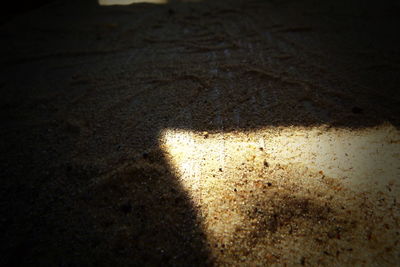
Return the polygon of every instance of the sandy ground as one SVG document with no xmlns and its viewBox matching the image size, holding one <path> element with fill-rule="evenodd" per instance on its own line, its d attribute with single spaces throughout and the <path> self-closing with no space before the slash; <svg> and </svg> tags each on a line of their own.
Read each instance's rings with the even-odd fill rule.
<svg viewBox="0 0 400 267">
<path fill-rule="evenodd" d="M 59 1 L 16 18 L 1 26 L 1 151 L 0 223 L 2 236 L 0 265 L 9 266 L 229 266 L 233 265 L 252 266 L 279 265 L 394 266 L 400 262 L 400 150 L 399 37 L 396 28 L 400 6 L 394 1 L 381 5 L 375 2 L 337 1 L 333 3 L 316 1 L 174 1 L 164 4 L 135 4 L 127 6 L 100 6 L 94 1 Z"/>
</svg>

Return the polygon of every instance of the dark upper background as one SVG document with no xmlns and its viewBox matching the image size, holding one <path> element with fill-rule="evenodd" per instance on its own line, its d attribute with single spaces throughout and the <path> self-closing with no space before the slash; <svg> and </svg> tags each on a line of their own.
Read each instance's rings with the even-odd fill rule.
<svg viewBox="0 0 400 267">
<path fill-rule="evenodd" d="M 36 9 L 42 6 L 50 3 L 55 1 L 57 0 L 44 0 L 32 1 L 26 0 L 22 0 L 20 1 L 8 1 L 6 5 L 3 6 L 0 13 L 1 17 L 0 23 L 2 24 L 16 16 L 23 14 L 24 12 L 28 12 L 31 10 Z"/>
</svg>

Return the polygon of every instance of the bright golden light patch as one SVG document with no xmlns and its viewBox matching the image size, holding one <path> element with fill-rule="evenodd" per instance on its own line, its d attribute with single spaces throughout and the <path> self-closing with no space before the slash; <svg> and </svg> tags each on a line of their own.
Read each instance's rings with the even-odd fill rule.
<svg viewBox="0 0 400 267">
<path fill-rule="evenodd" d="M 204 222 L 204 230 L 211 245 L 214 257 L 222 264 L 233 264 L 240 260 L 243 264 L 253 265 L 286 261 L 295 262 L 294 255 L 307 255 L 310 262 L 318 263 L 320 255 L 315 248 L 322 241 L 324 247 L 329 247 L 335 252 L 344 250 L 349 246 L 354 247 L 350 256 L 368 260 L 364 249 L 372 241 L 376 247 L 370 246 L 372 254 L 378 246 L 383 248 L 393 243 L 395 223 L 399 218 L 398 205 L 396 198 L 400 193 L 400 133 L 393 126 L 387 126 L 358 130 L 336 129 L 320 127 L 311 128 L 299 127 L 273 127 L 250 132 L 212 133 L 168 129 L 160 134 L 160 144 L 177 177 L 190 196 Z M 365 232 L 373 220 L 379 221 L 376 228 L 382 238 L 371 241 Z M 337 242 L 332 240 L 346 233 L 350 243 L 343 238 Z M 396 256 L 389 253 L 389 258 L 394 262 Z"/>
<path fill-rule="evenodd" d="M 237 168 L 243 163 L 251 163 L 254 168 L 263 168 L 265 162 L 270 165 L 288 165 L 299 164 L 315 171 L 321 171 L 328 176 L 337 179 L 343 179 L 355 189 L 364 189 L 370 184 L 384 186 L 389 182 L 400 178 L 400 134 L 394 127 L 382 127 L 360 130 L 309 128 L 271 128 L 250 133 L 223 133 L 211 134 L 180 130 L 166 130 L 161 134 L 162 146 L 179 175 L 182 182 L 188 190 L 198 190 L 201 186 L 207 187 L 214 183 L 215 177 L 219 180 L 227 178 L 226 173 L 237 172 Z"/>
<path fill-rule="evenodd" d="M 160 4 L 164 4 L 168 3 L 168 0 L 98 0 L 99 5 L 103 6 L 116 5 L 127 5 L 139 3 L 145 3 Z"/>
</svg>

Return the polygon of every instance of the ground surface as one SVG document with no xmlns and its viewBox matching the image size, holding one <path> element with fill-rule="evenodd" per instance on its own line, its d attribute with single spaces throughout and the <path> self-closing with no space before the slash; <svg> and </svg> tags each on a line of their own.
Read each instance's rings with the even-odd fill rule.
<svg viewBox="0 0 400 267">
<path fill-rule="evenodd" d="M 397 265 L 400 259 L 400 217 L 399 213 L 400 151 L 399 37 L 396 28 L 400 6 L 393 1 L 381 6 L 374 2 L 338 1 L 331 3 L 316 1 L 219 1 L 173 2 L 161 5 L 102 6 L 90 1 L 56 1 L 50 5 L 20 16 L 1 26 L 1 167 L 1 266 L 47 265 L 52 266 L 223 265 Z"/>
</svg>

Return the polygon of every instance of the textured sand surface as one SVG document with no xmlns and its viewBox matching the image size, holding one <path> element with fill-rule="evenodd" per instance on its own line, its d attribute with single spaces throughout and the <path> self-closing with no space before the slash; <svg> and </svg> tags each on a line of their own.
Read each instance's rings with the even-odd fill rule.
<svg viewBox="0 0 400 267">
<path fill-rule="evenodd" d="M 0 265 L 9 266 L 194 266 L 337 265 L 394 266 L 400 262 L 400 149 L 399 38 L 397 30 L 399 6 L 394 0 L 386 3 L 351 1 L 272 1 L 170 1 L 165 4 L 134 4 L 127 6 L 101 6 L 95 1 L 59 1 L 20 16 L 1 26 L 0 88 L 1 92 L 1 154 L 0 221 L 2 236 Z"/>
</svg>

